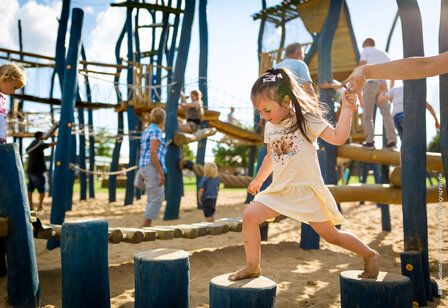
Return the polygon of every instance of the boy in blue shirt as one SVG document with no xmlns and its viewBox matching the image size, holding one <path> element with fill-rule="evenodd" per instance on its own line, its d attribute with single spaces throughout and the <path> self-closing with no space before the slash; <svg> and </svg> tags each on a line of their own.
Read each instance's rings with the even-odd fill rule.
<svg viewBox="0 0 448 308">
<path fill-rule="evenodd" d="M 218 170 L 216 164 L 212 163 L 206 163 L 204 166 L 204 176 L 201 180 L 198 186 L 199 187 L 198 196 L 199 202 L 203 207 L 204 216 L 208 222 L 213 222 L 215 218 L 214 218 L 218 193 L 219 189 L 219 185 Z"/>
</svg>

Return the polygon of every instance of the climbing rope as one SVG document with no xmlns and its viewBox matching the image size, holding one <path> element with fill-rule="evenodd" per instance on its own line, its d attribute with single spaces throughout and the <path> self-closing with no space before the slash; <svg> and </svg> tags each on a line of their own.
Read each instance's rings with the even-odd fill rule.
<svg viewBox="0 0 448 308">
<path fill-rule="evenodd" d="M 123 175 L 129 172 L 139 168 L 138 166 L 133 166 L 126 169 L 123 169 L 119 171 L 108 172 L 92 171 L 85 169 L 79 167 L 79 166 L 72 163 L 69 164 L 70 169 L 90 175 L 97 175 L 108 176 L 119 175 Z"/>
</svg>

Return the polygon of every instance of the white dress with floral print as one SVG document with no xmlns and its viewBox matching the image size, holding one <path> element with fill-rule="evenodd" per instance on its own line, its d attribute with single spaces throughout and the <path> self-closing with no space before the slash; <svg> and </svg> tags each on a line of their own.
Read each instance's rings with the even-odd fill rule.
<svg viewBox="0 0 448 308">
<path fill-rule="evenodd" d="M 276 125 L 268 122 L 265 127 L 264 141 L 272 146 L 273 176 L 272 184 L 267 188 L 255 196 L 254 201 L 259 202 L 279 213 L 305 223 L 331 221 L 335 224 L 340 224 L 345 220 L 338 209 L 336 202 L 328 189 L 325 185 L 320 170 L 315 143 L 319 135 L 329 124 L 325 121 L 309 114 L 304 114 L 307 124 L 307 134 L 312 143 L 305 138 L 299 130 L 291 131 L 290 127 L 295 124 L 295 116 L 288 118 Z"/>
</svg>

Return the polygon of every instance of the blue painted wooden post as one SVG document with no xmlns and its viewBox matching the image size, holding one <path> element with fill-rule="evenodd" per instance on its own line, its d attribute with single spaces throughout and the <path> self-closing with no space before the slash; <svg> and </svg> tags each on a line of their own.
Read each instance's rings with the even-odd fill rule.
<svg viewBox="0 0 448 308">
<path fill-rule="evenodd" d="M 173 26 L 170 46 L 166 56 L 167 60 L 167 66 L 172 68 L 174 60 L 174 58 L 176 50 L 176 45 L 178 34 L 180 19 L 180 14 L 176 14 L 174 20 Z M 173 69 L 167 71 L 167 84 L 171 84 L 172 80 Z M 179 9 L 181 8 L 182 0 L 177 0 L 177 3 L 176 8 Z M 155 28 L 153 28 L 153 38 L 155 35 Z M 167 91 L 171 91 L 171 87 L 167 87 Z M 155 39 L 152 39 L 153 44 L 155 43 Z M 153 46 L 152 51 L 154 48 Z"/>
<path fill-rule="evenodd" d="M 122 135 L 124 131 L 124 118 L 122 110 L 117 115 L 117 133 L 118 135 L 115 141 L 110 168 L 111 171 L 118 171 L 119 163 L 119 158 L 121 149 L 122 141 Z M 115 47 L 115 57 L 118 65 L 122 65 L 122 60 L 120 56 L 120 52 L 122 43 L 126 30 L 126 24 L 125 24 L 120 34 Z M 108 188 L 109 196 L 109 202 L 116 202 L 116 176 L 112 174 L 109 178 Z M 122 95 L 119 87 L 115 87 L 116 94 L 117 100 L 117 104 L 120 104 Z M 115 74 L 114 79 L 114 83 L 119 83 L 119 76 Z M 117 73 L 121 73 L 121 68 L 117 68 Z"/>
<path fill-rule="evenodd" d="M 65 69 L 66 54 L 65 41 L 70 10 L 71 0 L 63 0 L 61 12 L 61 16 L 59 19 L 59 24 L 56 44 L 55 67 L 58 76 L 61 92 L 63 88 L 63 84 Z"/>
<path fill-rule="evenodd" d="M 401 162 L 402 166 L 402 200 L 404 239 L 404 251 L 416 250 L 421 252 L 423 271 L 423 281 L 413 281 L 413 284 L 421 284 L 425 286 L 427 300 L 432 300 L 432 296 L 429 269 L 428 244 L 428 232 L 426 204 L 426 122 L 425 113 L 426 91 L 426 79 L 404 81 L 404 124 L 405 128 L 402 140 Z M 422 26 L 420 11 L 416 0 L 397 0 L 402 27 L 403 43 L 403 57 L 424 56 Z M 418 304 L 426 306 L 426 301 Z"/>
<path fill-rule="evenodd" d="M 412 308 L 412 293 L 411 282 L 409 278 L 401 275 L 384 272 L 380 272 L 378 278 L 374 279 L 367 279 L 357 278 L 361 271 L 357 270 L 344 271 L 340 275 L 340 282 L 341 304 L 341 308 L 356 308 L 360 307 L 379 308 L 389 307 Z"/>
<path fill-rule="evenodd" d="M 200 40 L 199 63 L 199 89 L 203 95 L 203 100 L 204 108 L 208 109 L 208 87 L 207 83 L 208 71 L 208 36 L 207 13 L 207 0 L 199 0 L 199 36 Z M 205 138 L 198 142 L 197 152 L 196 157 L 196 163 L 204 166 L 205 160 L 206 149 L 207 143 L 207 139 Z M 202 176 L 196 176 L 196 191 L 199 190 L 198 186 Z M 208 127 L 208 122 L 203 122 L 201 127 Z M 197 208 L 201 208 L 203 207 L 199 204 L 199 200 L 197 198 Z"/>
<path fill-rule="evenodd" d="M 88 136 L 89 144 L 89 171 L 93 172 L 95 165 L 95 141 L 93 125 L 93 112 L 92 108 L 88 108 L 88 126 L 89 138 Z M 95 174 L 89 174 L 88 177 L 89 198 L 95 198 Z M 86 89 L 86 99 L 88 103 L 92 103 L 92 96 L 89 79 L 88 75 L 84 75 L 84 81 Z M 87 60 L 83 44 L 81 47 L 81 55 L 83 60 L 87 62 Z"/>
<path fill-rule="evenodd" d="M 422 259 L 420 251 L 416 251 L 408 250 L 410 251 L 405 251 L 400 254 L 401 264 L 401 270 L 403 275 L 410 278 L 412 287 L 412 296 L 413 300 L 421 306 L 426 304 L 427 297 L 426 292 L 425 285 L 420 282 L 424 281 L 424 276 L 422 263 Z"/>
<path fill-rule="evenodd" d="M 86 159 L 85 150 L 86 152 L 85 146 L 85 142 L 86 140 L 84 132 L 85 132 L 85 126 L 84 128 L 85 123 L 84 116 L 84 108 L 78 108 L 78 120 L 80 125 L 79 127 L 80 131 L 82 128 L 82 132 L 79 135 L 79 167 L 83 169 L 86 169 L 86 165 L 85 163 Z M 83 171 L 79 173 L 80 185 L 80 200 L 86 200 L 87 198 L 87 190 L 86 192 L 87 184 L 87 180 L 86 175 Z"/>
<path fill-rule="evenodd" d="M 270 279 L 263 276 L 236 281 L 229 281 L 228 277 L 231 273 L 227 273 L 216 277 L 211 280 L 209 286 L 210 308 L 237 308 L 241 307 L 250 308 L 271 308 L 275 307 L 276 283 Z"/>
<path fill-rule="evenodd" d="M 444 168 L 445 179 L 448 173 L 448 74 L 443 74 L 445 75 L 440 75 L 439 80 L 440 116 L 441 119 L 440 124 L 441 124 L 440 131 L 440 145 Z M 441 12 L 439 32 L 439 52 L 442 53 L 448 51 L 448 0 L 441 0 Z M 446 181 L 446 187 L 448 190 L 448 181 Z"/>
<path fill-rule="evenodd" d="M 22 31 L 21 21 L 19 18 L 18 23 L 19 45 L 19 49 L 22 53 L 23 52 L 23 48 Z M 19 151 L 20 155 L 23 155 L 23 138 L 21 137 L 18 138 L 19 144 Z M 24 104 L 24 100 L 20 100 L 18 106 L 18 111 L 21 112 L 23 111 Z M 25 86 L 20 89 L 20 92 L 22 95 L 25 94 Z M 20 54 L 20 60 L 24 61 L 24 55 L 22 54 Z M 14 138 L 14 142 L 16 142 L 17 138 L 15 136 Z M 9 110 L 13 110 L 15 109 L 11 109 Z"/>
<path fill-rule="evenodd" d="M 71 128 L 72 124 L 70 120 L 73 114 L 77 88 L 78 59 L 80 51 L 80 45 L 83 17 L 83 10 L 76 8 L 72 11 L 73 15 L 71 27 L 69 48 L 67 56 L 67 62 L 63 88 L 60 123 L 58 137 L 58 142 L 55 153 L 55 168 L 53 178 L 53 192 L 52 207 L 50 221 L 53 224 L 62 224 L 64 220 L 66 207 L 67 195 L 69 194 L 68 187 L 69 168 L 70 156 L 66 154 L 71 152 Z M 59 241 L 55 240 L 50 240 L 47 244 L 47 249 L 52 249 L 59 246 Z"/>
<path fill-rule="evenodd" d="M 172 140 L 177 129 L 178 129 L 177 116 L 178 103 L 181 89 L 182 89 L 182 82 L 185 72 L 191 38 L 191 32 L 195 9 L 195 0 L 192 0 L 185 3 L 185 9 L 182 23 L 182 27 L 175 68 L 173 76 L 173 80 L 177 83 L 172 87 L 172 91 L 169 92 L 166 107 L 167 116 L 166 125 L 166 136 L 167 140 Z M 166 158 L 168 172 L 166 186 L 166 196 L 167 204 L 164 216 L 164 220 L 178 219 L 179 215 L 179 210 L 183 183 L 182 172 L 179 167 L 179 148 L 172 143 L 168 146 Z"/>
<path fill-rule="evenodd" d="M 340 16 L 341 11 L 344 0 L 332 0 L 328 12 L 323 28 L 318 39 L 318 77 L 319 83 L 328 82 L 332 82 L 333 78 L 332 69 L 332 44 Z M 321 148 L 323 147 L 327 154 L 326 174 L 325 183 L 337 185 L 336 160 L 336 147 L 320 139 L 319 140 L 319 144 Z M 327 105 L 329 109 L 328 118 L 329 122 L 334 124 L 336 120 L 334 110 L 334 103 L 333 99 L 334 93 L 334 89 L 320 89 L 320 101 Z"/>
<path fill-rule="evenodd" d="M 54 159 L 54 147 L 51 147 L 50 162 L 50 166 L 48 172 L 48 182 L 49 190 L 48 194 L 51 198 L 52 194 L 53 188 L 52 182 L 53 184 L 53 179 Z M 52 75 L 51 80 L 49 98 L 53 98 L 54 83 L 55 81 L 56 71 L 54 68 Z M 54 115 L 54 110 L 53 105 L 50 105 L 50 107 L 51 121 L 53 125 L 55 124 Z M 51 138 L 51 142 L 55 142 L 55 138 L 53 134 Z"/>
<path fill-rule="evenodd" d="M 91 220 L 93 221 L 75 222 L 70 222 L 62 224 L 61 237 L 61 265 L 62 307 L 72 308 L 73 307 L 110 307 L 110 298 L 108 264 L 108 224 L 106 220 Z"/>
<path fill-rule="evenodd" d="M 300 247 L 305 250 L 320 249 L 320 237 L 318 233 L 314 231 L 314 230 L 310 225 L 305 223 L 301 223 L 301 236 Z M 327 153 L 322 150 L 317 150 L 318 159 L 322 175 L 325 180 L 326 177 L 326 165 Z"/>
<path fill-rule="evenodd" d="M 133 86 L 133 66 L 129 64 L 127 71 L 127 79 L 128 91 L 127 96 L 128 104 L 127 108 L 128 124 L 129 137 L 136 135 L 130 131 L 135 131 L 137 128 L 137 122 L 136 117 L 133 106 L 129 105 L 129 103 L 132 99 L 133 95 L 132 84 Z M 133 41 L 132 28 L 132 8 L 127 6 L 126 22 L 127 44 L 128 62 L 134 61 Z M 133 203 L 134 193 L 135 189 L 133 184 L 135 176 L 136 170 L 132 170 L 126 174 L 126 189 L 125 196 L 124 205 L 128 205 Z M 136 166 L 138 154 L 137 151 L 139 140 L 129 138 L 129 162 L 128 167 Z M 129 3 L 133 1 L 128 0 Z"/>
<path fill-rule="evenodd" d="M 138 253 L 134 257 L 135 291 L 135 308 L 152 307 L 156 308 L 161 307 L 189 308 L 189 255 L 186 251 L 171 249 L 155 249 Z"/>
<path fill-rule="evenodd" d="M 30 214 L 26 186 L 26 182 L 23 167 L 17 145 L 13 144 L 0 145 L 0 216 L 8 217 L 9 221 L 9 232 L 6 243 L 6 255 L 8 276 L 7 279 L 8 302 L 15 307 L 36 307 L 38 303 L 40 294 L 33 234 L 29 218 Z"/>
</svg>

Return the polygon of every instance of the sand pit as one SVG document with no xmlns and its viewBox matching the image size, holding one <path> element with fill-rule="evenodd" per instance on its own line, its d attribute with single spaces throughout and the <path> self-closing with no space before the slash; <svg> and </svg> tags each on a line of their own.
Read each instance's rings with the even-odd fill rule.
<svg viewBox="0 0 448 308">
<path fill-rule="evenodd" d="M 269 228 L 269 242 L 262 242 L 262 266 L 263 274 L 277 283 L 276 307 L 340 307 L 338 274 L 342 271 L 350 269 L 362 269 L 362 262 L 358 257 L 340 248 L 321 241 L 321 251 L 305 251 L 299 248 L 300 232 L 300 224 L 290 218 L 277 223 L 271 224 Z M 210 279 L 223 273 L 235 271 L 244 265 L 244 255 L 241 233 L 230 232 L 222 235 L 201 237 L 191 240 L 187 239 L 147 242 L 133 245 L 125 243 L 109 244 L 109 268 L 111 303 L 113 307 L 134 307 L 134 278 L 133 255 L 140 251 L 156 248 L 170 248 L 183 249 L 189 252 L 191 268 L 190 277 L 190 307 L 208 307 L 208 286 Z M 343 203 L 342 208 L 347 222 L 342 228 L 352 232 L 380 252 L 382 259 L 382 271 L 400 273 L 400 253 L 403 249 L 402 211 L 400 206 L 391 206 L 392 232 L 382 232 L 380 210 L 372 203 L 360 206 L 356 203 Z M 141 199 L 131 206 L 124 207 L 122 198 L 113 204 L 107 204 L 107 194 L 98 194 L 97 200 L 86 202 L 74 202 L 73 211 L 67 213 L 66 221 L 72 221 L 91 218 L 106 218 L 110 227 L 125 226 L 137 226 L 141 220 L 146 198 Z M 35 240 L 41 290 L 41 307 L 61 307 L 60 272 L 60 250 L 46 251 L 44 240 Z M 245 193 L 241 190 L 227 190 L 220 192 L 217 208 L 217 218 L 238 216 L 242 212 Z M 196 210 L 194 193 L 188 191 L 182 201 L 179 220 L 169 221 L 157 220 L 153 225 L 163 225 L 198 222 L 203 221 L 202 211 Z M 430 268 L 432 278 L 437 276 L 436 215 L 436 204 L 429 204 L 428 209 Z M 448 291 L 447 244 L 448 223 L 445 215 L 443 254 L 445 266 L 443 270 L 445 278 L 439 284 L 446 295 Z M 6 278 L 0 278 L 0 307 L 6 307 Z M 429 303 L 429 307 L 448 307 L 448 300 L 446 296 Z M 49 221 L 49 200 L 45 201 L 44 223 Z"/>
</svg>

